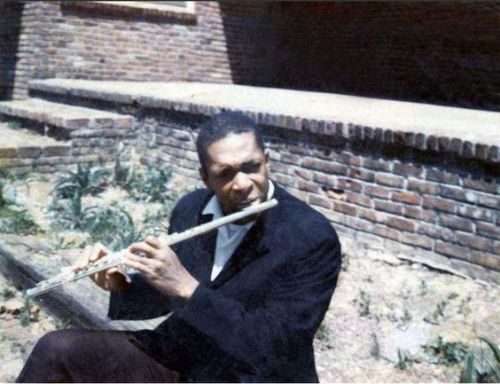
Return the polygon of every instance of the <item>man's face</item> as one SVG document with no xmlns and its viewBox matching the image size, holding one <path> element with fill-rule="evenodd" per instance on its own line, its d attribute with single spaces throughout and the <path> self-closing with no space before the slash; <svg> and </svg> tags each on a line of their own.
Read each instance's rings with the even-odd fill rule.
<svg viewBox="0 0 500 384">
<path fill-rule="evenodd" d="M 207 147 L 208 163 L 205 170 L 201 167 L 200 174 L 207 188 L 215 192 L 224 214 L 229 214 L 240 210 L 250 205 L 261 203 L 266 200 L 269 185 L 268 178 L 268 157 L 257 144 L 254 133 L 249 132 L 238 134 L 230 134 Z"/>
</svg>

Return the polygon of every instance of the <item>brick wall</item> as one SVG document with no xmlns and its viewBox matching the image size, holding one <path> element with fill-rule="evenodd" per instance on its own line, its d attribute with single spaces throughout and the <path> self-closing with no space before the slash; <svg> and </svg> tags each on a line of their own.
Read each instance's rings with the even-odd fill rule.
<svg viewBox="0 0 500 384">
<path fill-rule="evenodd" d="M 0 100 L 12 98 L 16 60 L 16 54 L 18 50 L 18 44 L 19 32 L 21 24 L 22 2 L 2 1 L 0 4 Z"/>
<path fill-rule="evenodd" d="M 27 84 L 30 79 L 59 78 L 76 78 L 100 80 L 167 81 L 183 80 L 217 82 L 230 82 L 231 80 L 217 2 L 208 3 L 202 2 L 196 4 L 197 15 L 192 19 L 168 15 L 143 13 L 131 8 L 107 7 L 96 3 L 76 4 L 79 2 L 27 2 L 24 7 L 19 58 L 17 69 L 15 98 L 21 98 L 27 96 Z"/>
<path fill-rule="evenodd" d="M 497 37 L 500 33 L 500 3 L 496 2 L 281 2 L 272 2 L 257 10 L 251 5 L 228 3 L 221 4 L 221 9 L 234 83 L 350 94 L 364 96 L 424 102 L 496 110 L 500 109 L 500 85 L 497 74 L 499 68 L 500 42 Z M 248 13 L 257 19 L 248 23 Z"/>
<path fill-rule="evenodd" d="M 27 83 L 30 79 L 51 77 L 113 80 L 164 81 L 180 80 L 230 83 L 331 92 L 496 110 L 500 108 L 500 84 L 497 80 L 500 24 L 500 4 L 496 2 L 395 2 L 248 2 L 244 1 L 196 2 L 196 14 L 191 18 L 143 12 L 120 6 L 110 6 L 89 2 L 26 2 L 23 15 L 14 96 L 20 98 L 27 95 Z M 11 28 L 14 35 L 16 26 L 9 21 Z"/>
<path fill-rule="evenodd" d="M 327 217 L 341 235 L 390 253 L 399 253 L 447 262 L 452 268 L 466 271 L 477 277 L 484 277 L 486 269 L 500 271 L 500 209 L 498 163 L 481 160 L 477 151 L 471 156 L 460 142 L 460 154 L 453 154 L 449 146 L 445 151 L 429 146 L 427 150 L 409 149 L 403 141 L 393 140 L 391 144 L 373 143 L 373 137 L 356 138 L 356 129 L 366 132 L 374 132 L 368 127 L 344 127 L 342 123 L 315 122 L 311 125 L 331 128 L 303 134 L 265 124 L 276 120 L 276 116 L 269 115 L 260 119 L 271 154 L 273 179 L 293 194 L 308 203 Z M 144 163 L 164 162 L 172 165 L 179 182 L 188 186 L 201 185 L 198 173 L 198 162 L 194 142 L 197 126 L 206 117 L 196 114 L 168 111 L 160 117 L 149 121 L 147 128 L 150 136 L 149 145 L 142 151 Z M 350 140 L 341 132 L 353 130 Z M 431 135 L 426 141 L 432 143 Z"/>
</svg>

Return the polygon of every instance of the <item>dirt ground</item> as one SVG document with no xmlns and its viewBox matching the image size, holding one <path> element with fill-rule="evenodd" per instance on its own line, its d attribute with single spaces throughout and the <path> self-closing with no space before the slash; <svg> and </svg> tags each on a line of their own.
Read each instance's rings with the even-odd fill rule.
<svg viewBox="0 0 500 384">
<path fill-rule="evenodd" d="M 351 251 L 344 256 L 343 270 L 329 310 L 315 340 L 315 352 L 317 369 L 321 382 L 457 382 L 463 363 L 433 364 L 431 356 L 421 346 L 432 344 L 441 336 L 444 343 L 456 342 L 471 348 L 479 348 L 478 335 L 485 335 L 498 342 L 500 338 L 500 312 L 498 304 L 499 287 L 446 273 L 432 270 L 423 265 L 406 262 L 389 255 L 376 255 Z M 22 325 L 21 316 L 4 313 L 0 313 L 0 382 L 10 382 L 15 378 L 35 341 L 46 332 L 65 325 L 68 319 L 53 319 L 41 309 L 37 321 Z M 16 181 L 19 202 L 25 205 L 41 225 L 49 225 L 43 207 L 49 203 L 50 184 L 48 180 Z M 116 199 L 129 210 L 133 205 L 132 201 L 127 201 L 122 193 L 108 191 L 103 197 L 93 198 L 92 204 Z M 5 276 L 0 276 L 0 305 L 5 304 L 12 291 L 16 296 L 21 297 Z"/>
</svg>

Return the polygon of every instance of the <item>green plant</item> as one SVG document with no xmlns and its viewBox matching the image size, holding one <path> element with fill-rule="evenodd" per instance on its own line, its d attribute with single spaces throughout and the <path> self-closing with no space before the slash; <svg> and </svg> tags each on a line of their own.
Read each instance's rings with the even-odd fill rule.
<svg viewBox="0 0 500 384">
<path fill-rule="evenodd" d="M 0 208 L 0 232 L 7 233 L 12 233 L 25 235 L 38 233 L 40 229 L 38 225 L 34 222 L 27 210 L 5 205 Z"/>
<path fill-rule="evenodd" d="M 132 217 L 123 208 L 113 205 L 105 207 L 91 207 L 85 210 L 81 227 L 89 233 L 91 242 L 98 242 L 102 243 L 114 251 L 128 247 L 132 243 L 141 240 L 143 237 L 140 232 L 136 230 Z"/>
<path fill-rule="evenodd" d="M 73 198 L 78 194 L 84 196 L 89 194 L 94 196 L 102 192 L 107 181 L 108 171 L 103 169 L 93 169 L 89 166 L 83 166 L 78 163 L 76 172 L 70 172 L 65 176 L 60 177 L 55 184 L 53 189 L 55 197 L 64 199 Z"/>
<path fill-rule="evenodd" d="M 460 375 L 460 383 L 477 383 L 500 382 L 500 351 L 497 344 L 492 340 L 485 336 L 479 336 L 478 338 L 485 343 L 488 347 L 492 357 L 488 357 L 485 350 L 482 347 L 477 355 L 474 351 L 469 351 L 466 357 L 464 366 Z"/>
<path fill-rule="evenodd" d="M 48 210 L 51 213 L 53 220 L 56 224 L 68 229 L 77 229 L 81 227 L 81 223 L 83 219 L 84 213 L 82 206 L 82 195 L 77 189 L 71 199 L 59 199 L 55 196 L 52 203 L 49 205 Z"/>
<path fill-rule="evenodd" d="M 12 289 L 8 288 L 4 288 L 2 292 L 2 297 L 5 299 L 9 299 L 15 297 L 15 293 Z"/>
<path fill-rule="evenodd" d="M 465 359 L 469 350 L 469 348 L 464 344 L 460 342 L 444 342 L 442 337 L 440 336 L 430 344 L 423 345 L 422 348 L 429 358 L 429 362 L 433 364 L 442 364 L 448 367 L 460 363 L 462 363 Z"/>
<path fill-rule="evenodd" d="M 173 198 L 167 193 L 166 185 L 171 177 L 171 167 L 164 165 L 148 167 L 145 171 L 141 172 L 130 166 L 126 171 L 125 181 L 122 183 L 122 187 L 133 197 L 139 200 L 150 202 L 158 202 L 163 203 Z"/>
<path fill-rule="evenodd" d="M 412 356 L 408 350 L 398 348 L 397 355 L 398 353 L 398 362 L 396 363 L 396 367 L 401 370 L 404 370 L 408 368 L 413 365 L 414 360 Z"/>
<path fill-rule="evenodd" d="M 315 338 L 319 340 L 324 341 L 328 340 L 330 332 L 330 330 L 326 324 L 325 323 L 321 323 L 315 335 Z"/>
<path fill-rule="evenodd" d="M 16 130 L 20 129 L 22 126 L 21 122 L 17 120 L 9 120 L 7 124 L 8 128 Z"/>
<path fill-rule="evenodd" d="M 20 322 L 23 327 L 27 327 L 31 322 L 36 322 L 39 320 L 37 316 L 32 312 L 32 304 L 30 299 L 26 299 L 24 303 L 24 305 L 21 309 L 19 316 L 19 318 Z"/>
<path fill-rule="evenodd" d="M 143 224 L 146 231 L 150 232 L 155 235 L 162 233 L 166 233 L 168 230 L 168 220 L 170 216 L 175 205 L 175 199 L 165 201 L 162 205 L 161 208 L 153 212 L 148 213 L 144 219 Z"/>
<path fill-rule="evenodd" d="M 358 303 L 359 307 L 359 315 L 363 317 L 364 316 L 368 316 L 370 313 L 370 307 L 371 299 L 369 295 L 369 294 L 362 290 L 361 289 Z"/>
</svg>

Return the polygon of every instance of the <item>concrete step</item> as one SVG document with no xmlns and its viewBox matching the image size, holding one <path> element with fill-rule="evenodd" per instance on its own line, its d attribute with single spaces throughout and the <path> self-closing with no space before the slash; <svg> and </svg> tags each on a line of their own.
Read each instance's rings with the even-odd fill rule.
<svg viewBox="0 0 500 384">
<path fill-rule="evenodd" d="M 134 120 L 132 116 L 82 107 L 73 106 L 49 101 L 37 98 L 27 98 L 29 99 L 0 102 L 0 115 L 3 120 L 14 119 L 19 119 L 32 122 L 34 129 L 43 131 L 46 135 L 54 137 L 58 139 L 69 139 L 72 131 L 86 129 L 117 129 L 126 130 L 132 128 Z"/>
<path fill-rule="evenodd" d="M 0 122 L 0 168 L 8 169 L 14 173 L 24 173 L 36 170 L 42 172 L 45 170 L 49 172 L 54 171 L 56 164 L 62 171 L 64 162 L 60 159 L 67 158 L 71 150 L 71 143 L 67 142 L 61 142 L 49 137 L 45 136 L 24 128 L 11 128 L 8 123 Z"/>
<path fill-rule="evenodd" d="M 75 282 L 67 284 L 34 298 L 36 302 L 46 307 L 55 315 L 63 319 L 69 319 L 72 323 L 88 328 L 124 330 L 154 329 L 165 317 L 144 321 L 112 321 L 107 318 L 107 312 L 109 300 L 109 293 L 100 289 L 91 282 L 88 277 Z M 13 280 L 15 284 L 25 289 L 33 287 L 36 283 L 54 276 L 59 273 L 61 267 L 71 265 L 78 257 L 81 250 L 55 250 L 46 242 L 34 236 L 23 236 L 0 234 L 0 271 Z"/>
</svg>

